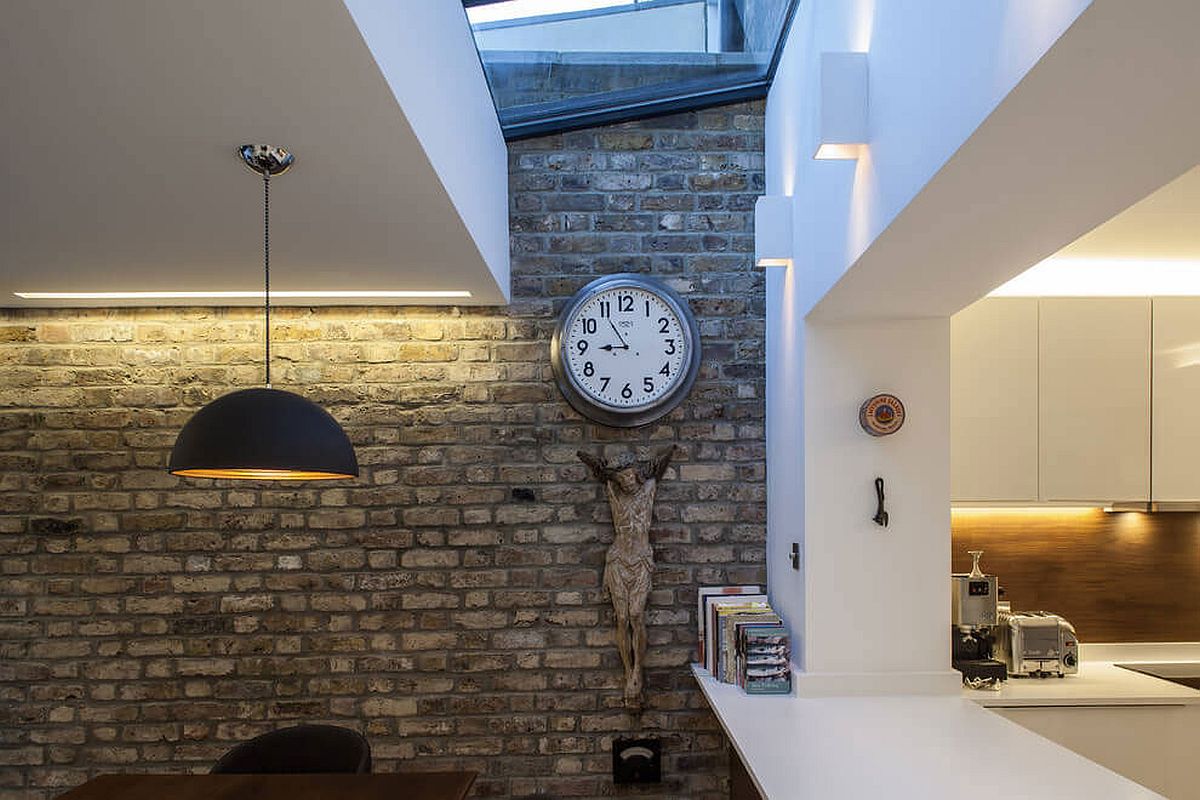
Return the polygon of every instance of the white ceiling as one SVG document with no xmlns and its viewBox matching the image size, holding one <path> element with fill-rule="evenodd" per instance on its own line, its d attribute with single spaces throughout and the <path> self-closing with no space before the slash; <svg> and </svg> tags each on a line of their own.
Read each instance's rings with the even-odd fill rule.
<svg viewBox="0 0 1200 800">
<path fill-rule="evenodd" d="M 236 291 L 261 289 L 262 183 L 234 157 L 238 144 L 263 141 L 287 147 L 297 155 L 295 168 L 272 182 L 272 287 L 281 290 L 467 290 L 476 304 L 505 302 L 508 253 L 500 271 L 490 262 L 436 170 L 345 5 L 338 0 L 8 0 L 0 4 L 0 185 L 0 305 L 129 305 L 125 302 L 22 302 L 12 292 Z M 397 17 L 409 0 L 393 1 Z M 507 215 L 502 202 L 492 215 Z"/>
<path fill-rule="evenodd" d="M 1089 232 L 1057 253 L 1055 258 L 1086 259 L 1189 261 L 1200 262 L 1200 168 L 1193 168 Z"/>
</svg>

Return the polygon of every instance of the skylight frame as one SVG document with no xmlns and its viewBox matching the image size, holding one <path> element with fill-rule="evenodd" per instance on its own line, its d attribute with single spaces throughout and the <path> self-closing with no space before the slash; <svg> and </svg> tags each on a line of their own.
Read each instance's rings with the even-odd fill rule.
<svg viewBox="0 0 1200 800">
<path fill-rule="evenodd" d="M 537 111 L 515 114 L 500 108 L 490 81 L 489 88 L 505 140 L 516 141 L 586 128 L 704 109 L 716 106 L 765 98 L 776 73 L 800 0 L 786 0 L 781 27 L 765 70 L 759 77 L 723 82 L 701 78 L 674 84 L 657 84 L 653 86 L 598 94 L 593 101 L 561 100 L 562 113 L 553 113 L 553 103 L 541 104 Z M 462 0 L 465 15 L 468 8 L 499 3 L 507 0 Z M 577 12 L 581 15 L 614 12 L 606 8 Z M 477 54 L 486 75 L 487 66 L 477 45 Z M 633 0 L 625 5 L 636 5 Z"/>
</svg>

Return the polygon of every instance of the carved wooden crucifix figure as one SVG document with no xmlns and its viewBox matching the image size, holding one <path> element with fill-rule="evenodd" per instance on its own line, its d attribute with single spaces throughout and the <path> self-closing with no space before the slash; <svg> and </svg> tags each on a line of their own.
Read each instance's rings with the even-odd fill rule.
<svg viewBox="0 0 1200 800">
<path fill-rule="evenodd" d="M 665 472 L 676 450 L 673 444 L 648 461 L 639 461 L 631 454 L 623 454 L 610 462 L 581 451 L 576 454 L 605 486 L 614 524 L 614 540 L 607 553 L 603 581 L 612 601 L 616 619 L 616 641 L 625 672 L 624 703 L 627 708 L 640 708 L 642 704 L 643 670 L 646 645 L 645 610 L 650 591 L 654 562 L 649 536 L 657 484 Z"/>
</svg>

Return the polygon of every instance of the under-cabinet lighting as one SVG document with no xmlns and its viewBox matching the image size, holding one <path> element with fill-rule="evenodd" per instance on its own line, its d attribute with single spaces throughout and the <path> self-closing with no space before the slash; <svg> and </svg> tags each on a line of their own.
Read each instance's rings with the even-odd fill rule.
<svg viewBox="0 0 1200 800">
<path fill-rule="evenodd" d="M 1180 512 L 1185 513 L 1200 512 L 1200 501 L 1153 501 L 1143 502 L 1116 502 L 1104 507 L 1105 513 L 1132 513 L 1143 514 Z"/>
<path fill-rule="evenodd" d="M 264 291 L 148 291 L 144 292 L 14 292 L 15 296 L 31 300 L 143 300 L 168 299 L 264 299 Z M 471 292 L 463 290 L 320 290 L 298 291 L 271 291 L 271 298 L 353 299 L 358 298 L 409 298 L 413 299 L 432 298 L 471 298 Z"/>
<path fill-rule="evenodd" d="M 1105 508 L 1101 504 L 1095 505 L 1059 506 L 1050 505 L 1034 506 L 953 506 L 951 510 L 953 515 L 1041 515 L 1045 516 L 1090 514 L 1100 512 Z"/>
<path fill-rule="evenodd" d="M 990 297 L 1136 297 L 1159 296 L 1200 296 L 1200 261 L 1180 260 L 1096 259 L 1052 257 L 1037 264 L 991 292 Z"/>
</svg>

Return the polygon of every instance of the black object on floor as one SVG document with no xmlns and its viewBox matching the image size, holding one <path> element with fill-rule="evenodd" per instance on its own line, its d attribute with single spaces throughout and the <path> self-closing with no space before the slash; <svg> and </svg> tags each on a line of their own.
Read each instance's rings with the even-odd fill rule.
<svg viewBox="0 0 1200 800">
<path fill-rule="evenodd" d="M 369 743 L 360 733 L 346 728 L 326 725 L 301 725 L 273 731 L 237 745 L 225 754 L 212 769 L 210 773 L 265 774 L 308 773 L 371 773 L 371 757 Z"/>
</svg>

